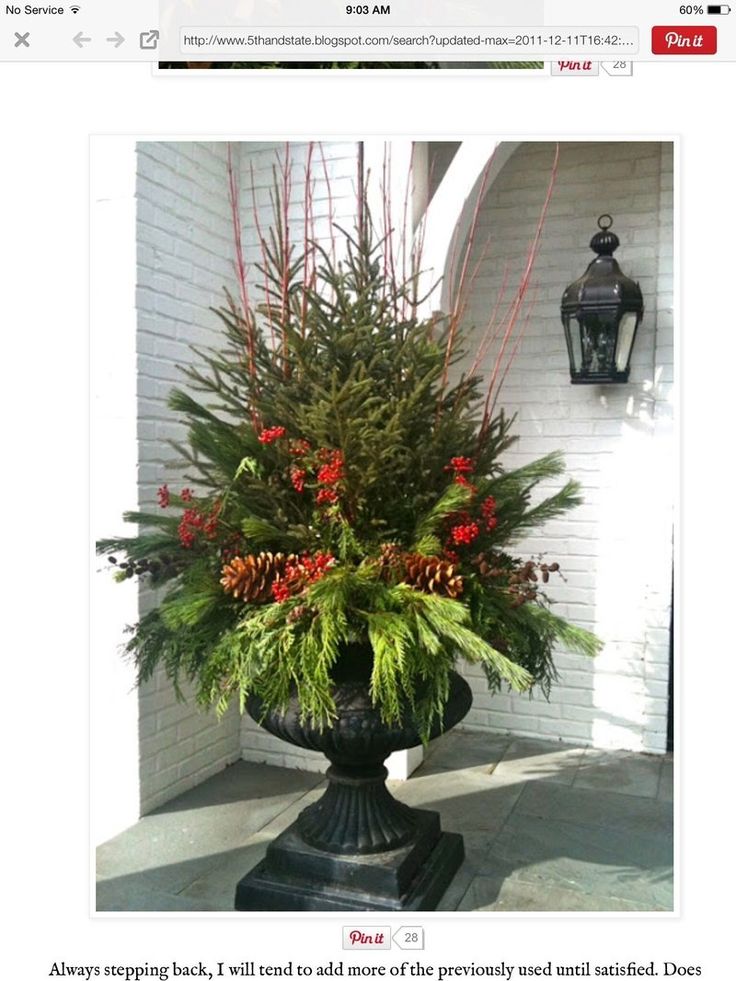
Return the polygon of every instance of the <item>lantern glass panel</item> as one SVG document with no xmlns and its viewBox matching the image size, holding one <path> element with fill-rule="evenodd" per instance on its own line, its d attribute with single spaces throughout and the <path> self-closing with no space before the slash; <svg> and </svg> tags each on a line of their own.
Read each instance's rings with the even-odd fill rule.
<svg viewBox="0 0 736 981">
<path fill-rule="evenodd" d="M 582 329 L 577 319 L 571 315 L 565 316 L 565 326 L 570 350 L 571 366 L 572 370 L 579 372 L 582 361 L 582 356 L 581 337 Z"/>
<path fill-rule="evenodd" d="M 638 318 L 637 312 L 628 312 L 623 314 L 619 327 L 617 348 L 616 353 L 616 370 L 620 372 L 625 372 L 628 365 Z"/>
<path fill-rule="evenodd" d="M 609 372 L 613 359 L 613 348 L 615 337 L 615 314 L 604 312 L 586 312 L 580 320 L 581 348 L 581 369 L 584 374 L 601 374 Z"/>
</svg>

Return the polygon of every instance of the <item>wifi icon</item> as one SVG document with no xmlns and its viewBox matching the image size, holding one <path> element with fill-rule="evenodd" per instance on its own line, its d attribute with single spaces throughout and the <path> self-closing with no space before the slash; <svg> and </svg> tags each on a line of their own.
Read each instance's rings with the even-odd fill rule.
<svg viewBox="0 0 736 981">
<path fill-rule="evenodd" d="M 76 14 L 79 12 L 80 8 L 79 6 L 75 5 L 71 6 L 70 7 L 70 11 L 71 9 L 72 13 Z"/>
</svg>

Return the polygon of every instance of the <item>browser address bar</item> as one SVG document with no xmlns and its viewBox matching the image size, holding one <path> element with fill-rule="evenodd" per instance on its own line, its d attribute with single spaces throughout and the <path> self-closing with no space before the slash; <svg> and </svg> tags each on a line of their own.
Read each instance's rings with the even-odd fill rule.
<svg viewBox="0 0 736 981">
<path fill-rule="evenodd" d="M 639 32 L 637 27 L 461 27 L 433 27 L 429 30 L 419 27 L 318 27 L 306 26 L 237 28 L 196 26 L 180 28 L 180 50 L 186 54 L 228 54 L 247 53 L 248 57 L 316 59 L 338 52 L 342 55 L 368 57 L 378 55 L 410 59 L 454 55 L 469 59 L 503 56 L 507 61 L 519 57 L 561 55 L 630 56 L 639 52 Z"/>
</svg>

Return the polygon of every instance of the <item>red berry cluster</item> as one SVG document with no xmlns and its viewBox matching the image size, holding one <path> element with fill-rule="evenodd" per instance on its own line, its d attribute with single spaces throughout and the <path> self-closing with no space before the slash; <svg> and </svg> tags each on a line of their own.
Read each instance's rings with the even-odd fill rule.
<svg viewBox="0 0 736 981">
<path fill-rule="evenodd" d="M 217 535 L 219 522 L 219 514 L 221 507 L 221 503 L 217 502 L 212 510 L 207 517 L 204 524 L 203 529 L 205 536 L 210 540 L 214 539 Z"/>
<path fill-rule="evenodd" d="M 209 540 L 213 540 L 217 536 L 218 526 L 218 517 L 221 507 L 221 503 L 217 502 L 209 513 L 204 513 L 193 508 L 184 511 L 178 527 L 178 535 L 182 547 L 189 548 L 194 545 L 200 532 Z"/>
<path fill-rule="evenodd" d="M 289 453 L 294 456 L 298 457 L 302 457 L 311 452 L 311 445 L 306 439 L 300 438 L 290 442 L 289 447 Z"/>
<path fill-rule="evenodd" d="M 303 493 L 307 471 L 302 468 L 292 468 L 290 472 L 290 477 L 292 485 L 298 493 Z"/>
<path fill-rule="evenodd" d="M 272 593 L 276 602 L 281 603 L 303 591 L 309 585 L 321 579 L 334 564 L 335 558 L 330 553 L 318 552 L 311 556 L 308 552 L 287 563 L 284 577 L 272 585 Z"/>
<path fill-rule="evenodd" d="M 167 484 L 163 484 L 157 491 L 158 499 L 158 503 L 161 508 L 165 508 L 169 506 L 171 502 L 171 495 Z M 181 492 L 180 496 L 182 501 L 187 503 L 192 501 L 194 497 L 194 492 L 189 488 L 184 488 Z"/>
<path fill-rule="evenodd" d="M 332 488 L 321 488 L 316 495 L 316 503 L 321 506 L 336 504 L 339 499 L 339 495 L 337 491 Z"/>
<path fill-rule="evenodd" d="M 488 531 L 494 530 L 498 524 L 498 520 L 496 516 L 496 510 L 497 504 L 495 499 L 491 496 L 488 496 L 483 502 L 481 506 L 481 513 L 485 522 L 485 526 Z"/>
<path fill-rule="evenodd" d="M 316 494 L 316 502 L 318 506 L 330 506 L 339 502 L 339 485 L 345 478 L 345 465 L 344 456 L 341 450 L 334 450 L 323 448 L 318 451 L 317 458 L 320 464 L 317 474 L 317 482 L 322 485 Z"/>
<path fill-rule="evenodd" d="M 204 524 L 204 515 L 194 509 L 186 509 L 183 514 L 178 527 L 178 534 L 181 545 L 186 548 L 190 548 L 195 543 L 198 531 L 202 529 Z"/>
<path fill-rule="evenodd" d="M 317 475 L 317 479 L 320 484 L 331 486 L 340 482 L 345 478 L 344 469 L 345 463 L 342 451 L 325 449 L 319 451 L 317 455 L 322 465 L 319 470 Z"/>
<path fill-rule="evenodd" d="M 448 537 L 445 548 L 445 553 L 449 561 L 459 563 L 460 557 L 452 546 L 467 545 L 472 543 L 480 532 L 480 528 L 468 512 L 462 511 L 448 516 L 447 523 L 447 529 Z M 453 473 L 453 481 L 475 493 L 476 488 L 467 476 L 475 471 L 475 463 L 470 457 L 462 456 L 451 457 L 449 464 L 444 468 L 445 472 Z"/>
<path fill-rule="evenodd" d="M 272 594 L 276 602 L 281 603 L 290 598 L 291 594 L 290 586 L 287 580 L 282 580 L 273 583 L 272 588 Z"/>
<path fill-rule="evenodd" d="M 323 507 L 338 504 L 340 497 L 340 484 L 345 480 L 345 463 L 343 451 L 321 447 L 315 454 L 309 441 L 303 438 L 288 440 L 288 451 L 291 456 L 297 458 L 302 465 L 292 465 L 288 470 L 288 476 L 294 490 L 300 494 L 304 493 L 309 470 L 316 471 L 316 481 L 319 486 L 315 498 L 318 506 Z M 269 444 L 286 436 L 286 429 L 281 425 L 264 429 L 257 437 L 262 444 Z"/>
<path fill-rule="evenodd" d="M 464 474 L 473 473 L 475 469 L 475 465 L 472 459 L 464 456 L 457 456 L 451 458 L 449 465 L 444 468 L 446 472 L 452 472 L 455 474 Z"/>
<path fill-rule="evenodd" d="M 473 495 L 477 490 L 474 484 L 466 477 L 462 474 L 457 474 L 454 478 L 454 483 L 458 484 L 469 489 Z"/>
<path fill-rule="evenodd" d="M 473 520 L 452 526 L 450 532 L 452 543 L 456 545 L 469 545 L 477 538 L 480 532 L 479 524 Z"/>
<path fill-rule="evenodd" d="M 469 545 L 478 537 L 481 531 L 481 525 L 467 512 L 458 512 L 448 516 L 446 527 L 448 537 L 445 548 L 445 553 L 449 561 L 459 562 L 459 558 L 452 546 Z M 446 472 L 453 474 L 454 482 L 470 490 L 473 496 L 477 492 L 477 487 L 472 483 L 467 475 L 475 472 L 475 463 L 471 458 L 463 456 L 451 457 L 449 464 L 444 468 Z M 498 526 L 497 509 L 497 501 L 489 495 L 480 505 L 480 515 L 484 529 L 490 532 Z"/>
<path fill-rule="evenodd" d="M 282 438 L 286 433 L 285 427 L 281 426 L 276 426 L 264 429 L 259 435 L 258 438 L 259 442 L 265 445 L 272 443 L 278 439 Z"/>
<path fill-rule="evenodd" d="M 300 465 L 295 462 L 288 470 L 288 476 L 294 490 L 300 494 L 304 492 L 309 471 L 316 472 L 316 480 L 319 487 L 316 494 L 316 504 L 321 507 L 336 504 L 339 500 L 339 486 L 345 478 L 345 460 L 341 450 L 322 448 L 314 452 L 309 441 L 303 438 L 289 439 L 288 451 L 291 456 L 297 458 Z M 277 426 L 263 431 L 258 438 L 263 443 L 270 443 L 286 434 L 285 427 Z"/>
<path fill-rule="evenodd" d="M 449 464 L 444 468 L 446 472 L 454 473 L 453 482 L 470 490 L 473 495 L 476 491 L 476 487 L 470 480 L 467 475 L 473 473 L 475 469 L 475 463 L 471 458 L 463 456 L 456 456 L 451 459 Z"/>
</svg>

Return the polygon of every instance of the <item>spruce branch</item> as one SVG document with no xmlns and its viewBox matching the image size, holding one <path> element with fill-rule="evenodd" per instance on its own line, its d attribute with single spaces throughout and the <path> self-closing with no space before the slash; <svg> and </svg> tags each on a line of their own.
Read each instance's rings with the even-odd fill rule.
<svg viewBox="0 0 736 981">
<path fill-rule="evenodd" d="M 470 501 L 472 495 L 470 489 L 460 484 L 454 483 L 449 485 L 435 504 L 418 522 L 416 526 L 413 547 L 418 551 L 423 540 L 435 535 L 437 531 L 448 516 L 461 509 Z"/>
</svg>

